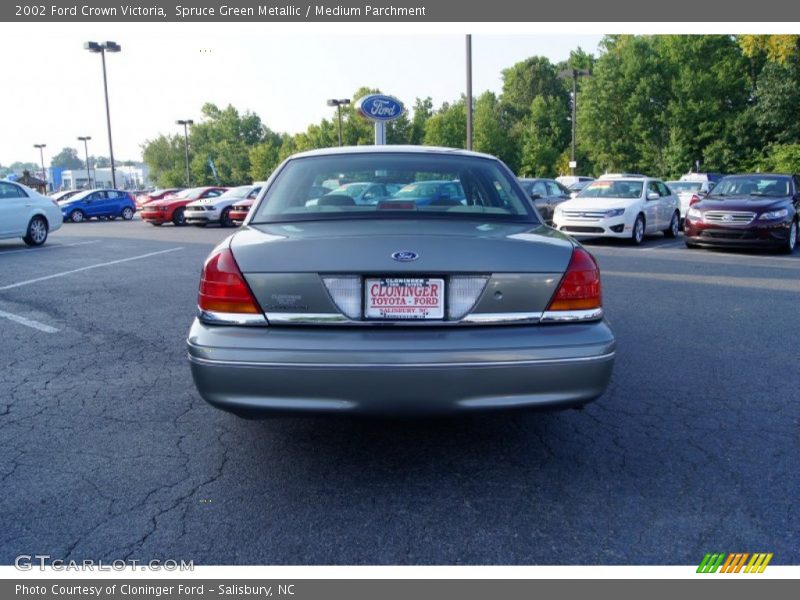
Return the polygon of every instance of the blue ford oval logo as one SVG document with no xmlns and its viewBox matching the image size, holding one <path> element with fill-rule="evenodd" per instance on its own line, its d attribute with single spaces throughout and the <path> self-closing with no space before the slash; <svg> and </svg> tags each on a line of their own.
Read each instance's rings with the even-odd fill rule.
<svg viewBox="0 0 800 600">
<path fill-rule="evenodd" d="M 410 251 L 397 251 L 392 254 L 392 258 L 397 261 L 404 262 L 410 262 L 415 260 L 418 258 L 418 254 L 414 252 Z"/>
<path fill-rule="evenodd" d="M 397 99 L 391 96 L 379 94 L 371 94 L 358 100 L 356 107 L 360 114 L 369 120 L 378 121 L 391 121 L 401 117 L 405 110 L 403 104 Z"/>
</svg>

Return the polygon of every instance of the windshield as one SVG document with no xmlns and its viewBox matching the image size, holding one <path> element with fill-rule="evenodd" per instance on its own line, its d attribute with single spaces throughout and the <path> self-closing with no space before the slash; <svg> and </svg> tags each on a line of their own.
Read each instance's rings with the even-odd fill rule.
<svg viewBox="0 0 800 600">
<path fill-rule="evenodd" d="M 508 219 L 537 222 L 537 218 L 524 195 L 499 161 L 477 157 L 428 154 L 364 153 L 301 158 L 291 160 L 282 168 L 261 202 L 251 223 L 260 223 L 350 218 L 433 217 Z M 328 194 L 309 200 L 312 190 L 331 181 L 348 181 L 357 183 L 342 185 Z M 355 186 L 362 187 L 358 201 L 351 195 Z"/>
<path fill-rule="evenodd" d="M 682 192 L 695 192 L 700 191 L 702 186 L 702 182 L 678 181 L 673 181 L 671 182 L 667 182 L 668 187 L 675 192 L 679 193 Z"/>
<path fill-rule="evenodd" d="M 784 197 L 790 195 L 790 185 L 789 178 L 784 176 L 754 175 L 750 176 L 733 176 L 723 178 L 714 188 L 709 197 L 725 197 L 762 196 L 767 197 Z"/>
<path fill-rule="evenodd" d="M 619 198 L 632 199 L 641 197 L 643 188 L 643 181 L 607 180 L 602 180 L 590 183 L 580 191 L 577 198 Z"/>
<path fill-rule="evenodd" d="M 183 199 L 192 198 L 200 195 L 205 188 L 190 188 L 181 191 L 175 194 L 172 198 L 178 198 Z"/>
<path fill-rule="evenodd" d="M 253 186 L 242 186 L 233 188 L 225 192 L 215 199 L 230 198 L 246 198 L 250 193 L 253 189 Z"/>
</svg>

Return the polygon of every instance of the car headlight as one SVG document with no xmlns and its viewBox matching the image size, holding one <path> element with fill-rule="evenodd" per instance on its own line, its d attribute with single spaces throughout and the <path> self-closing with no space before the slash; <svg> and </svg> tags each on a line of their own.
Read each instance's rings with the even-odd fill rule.
<svg viewBox="0 0 800 600">
<path fill-rule="evenodd" d="M 617 217 L 622 215 L 626 212 L 624 208 L 620 208 L 618 209 L 614 209 L 606 211 L 605 216 L 608 217 Z"/>
<path fill-rule="evenodd" d="M 762 213 L 758 219 L 765 220 L 771 220 L 785 218 L 788 214 L 788 209 L 782 209 L 778 210 Z"/>
<path fill-rule="evenodd" d="M 695 208 L 689 208 L 689 209 L 686 214 L 687 218 L 692 219 L 701 219 L 702 217 L 702 212 L 699 210 Z"/>
</svg>

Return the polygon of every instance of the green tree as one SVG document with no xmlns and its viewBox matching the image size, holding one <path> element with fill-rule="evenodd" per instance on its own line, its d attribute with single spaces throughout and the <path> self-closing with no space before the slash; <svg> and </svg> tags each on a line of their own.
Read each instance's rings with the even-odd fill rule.
<svg viewBox="0 0 800 600">
<path fill-rule="evenodd" d="M 76 169 L 85 168 L 84 162 L 79 158 L 77 150 L 73 148 L 65 147 L 51 158 L 51 166 L 53 167 L 67 169 Z"/>
<path fill-rule="evenodd" d="M 163 134 L 152 140 L 147 140 L 142 146 L 143 159 L 150 172 L 150 178 L 160 187 L 166 188 L 184 186 L 186 185 L 186 178 L 183 136 L 177 135 L 167 136 Z"/>
<path fill-rule="evenodd" d="M 463 97 L 458 101 L 452 104 L 444 103 L 440 109 L 427 120 L 425 128 L 424 144 L 427 145 L 456 148 L 466 148 L 466 121 L 465 98 Z"/>
<path fill-rule="evenodd" d="M 486 91 L 478 97 L 474 105 L 473 120 L 473 147 L 476 151 L 483 152 L 497 156 L 507 163 L 513 163 L 516 159 L 513 147 L 511 145 L 503 120 L 502 108 L 498 99 L 492 91 Z"/>
<path fill-rule="evenodd" d="M 570 132 L 567 117 L 567 108 L 559 99 L 545 96 L 537 96 L 532 102 L 529 115 L 526 119 L 522 135 L 522 148 L 519 171 L 521 175 L 532 177 L 552 177 L 558 174 L 559 168 L 558 163 L 564 148 L 569 141 Z"/>
<path fill-rule="evenodd" d="M 411 129 L 409 143 L 416 145 L 421 145 L 424 141 L 426 123 L 433 113 L 433 102 L 429 96 L 424 99 L 416 98 L 413 110 L 413 116 L 411 122 Z"/>
<path fill-rule="evenodd" d="M 263 181 L 267 179 L 272 172 L 282 160 L 280 154 L 283 141 L 283 137 L 267 128 L 264 128 L 263 141 L 256 145 L 250 148 L 250 175 L 253 181 Z"/>
</svg>

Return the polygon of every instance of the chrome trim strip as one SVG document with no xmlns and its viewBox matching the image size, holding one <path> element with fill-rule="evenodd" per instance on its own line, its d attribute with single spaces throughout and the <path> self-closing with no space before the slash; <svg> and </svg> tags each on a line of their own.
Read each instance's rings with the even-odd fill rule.
<svg viewBox="0 0 800 600">
<path fill-rule="evenodd" d="M 360 326 L 444 326 L 449 327 L 463 325 L 477 325 L 538 323 L 543 314 L 539 312 L 489 313 L 468 314 L 459 320 L 449 320 L 434 319 L 429 320 L 421 319 L 394 320 L 353 320 L 342 314 L 336 313 L 280 313 L 269 312 L 264 314 L 270 324 L 277 325 L 337 325 Z"/>
<path fill-rule="evenodd" d="M 262 314 L 217 312 L 213 311 L 206 311 L 198 308 L 198 318 L 201 322 L 212 325 L 226 325 L 249 326 L 267 326 L 267 322 Z"/>
<path fill-rule="evenodd" d="M 605 361 L 614 358 L 615 351 L 601 355 L 582 357 L 547 359 L 532 359 L 513 361 L 479 361 L 424 363 L 315 363 L 280 362 L 233 361 L 201 358 L 189 354 L 188 359 L 197 365 L 216 366 L 249 367 L 273 367 L 277 368 L 292 367 L 303 367 L 312 369 L 321 368 L 349 368 L 358 369 L 366 367 L 393 368 L 401 369 L 406 368 L 477 367 L 512 366 L 562 364 Z"/>
<path fill-rule="evenodd" d="M 264 315 L 270 324 L 279 325 L 315 325 L 338 324 L 357 324 L 357 321 L 351 321 L 348 317 L 343 314 L 337 313 L 301 313 L 279 312 L 265 312 Z"/>
<path fill-rule="evenodd" d="M 555 323 L 576 322 L 597 320 L 602 318 L 604 313 L 602 308 L 595 309 L 566 311 L 545 311 L 542 315 L 540 323 Z"/>
<path fill-rule="evenodd" d="M 461 323 L 480 324 L 522 323 L 538 323 L 542 316 L 542 312 L 511 312 L 507 313 L 480 313 L 468 314 L 460 320 Z"/>
</svg>

